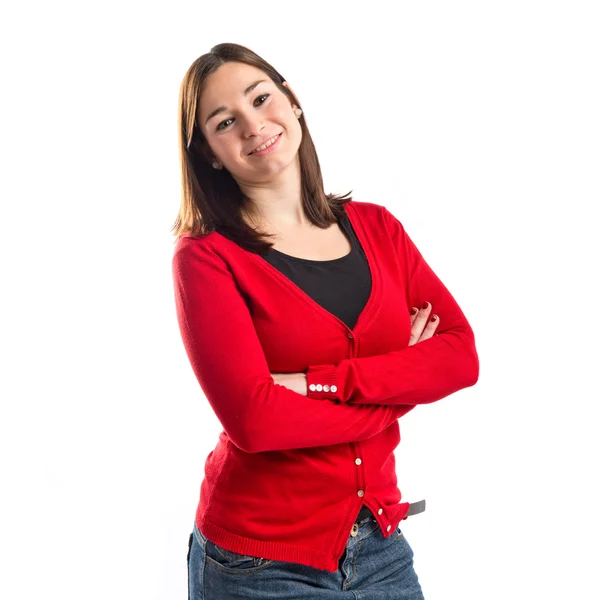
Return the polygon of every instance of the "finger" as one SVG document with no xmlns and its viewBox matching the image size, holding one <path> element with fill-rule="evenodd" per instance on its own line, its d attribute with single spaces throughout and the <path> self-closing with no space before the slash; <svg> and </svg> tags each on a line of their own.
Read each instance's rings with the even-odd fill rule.
<svg viewBox="0 0 600 600">
<path fill-rule="evenodd" d="M 412 323 L 413 323 L 417 316 L 418 316 L 419 312 L 426 312 L 428 315 L 431 310 L 432 306 L 429 302 L 424 302 L 422 306 L 419 307 L 421 308 L 415 307 L 413 306 L 410 311 L 411 324 Z"/>
<path fill-rule="evenodd" d="M 419 340 L 420 341 L 433 337 L 437 328 L 439 324 L 440 320 L 438 316 L 434 314 L 428 321 Z"/>
<path fill-rule="evenodd" d="M 425 302 L 418 312 L 414 319 L 412 323 L 411 331 L 411 335 L 409 345 L 416 343 L 420 338 L 426 325 L 430 315 L 432 308 L 430 302 Z"/>
</svg>

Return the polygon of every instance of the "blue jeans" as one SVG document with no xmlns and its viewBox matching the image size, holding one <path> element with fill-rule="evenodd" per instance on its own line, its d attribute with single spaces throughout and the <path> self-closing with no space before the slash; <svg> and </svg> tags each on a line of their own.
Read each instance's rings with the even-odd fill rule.
<svg viewBox="0 0 600 600">
<path fill-rule="evenodd" d="M 399 527 L 386 540 L 374 518 L 371 516 L 359 522 L 358 533 L 349 537 L 337 571 L 330 572 L 295 563 L 241 555 L 222 548 L 206 538 L 194 523 L 193 531 L 190 536 L 187 560 L 188 568 L 188 600 L 262 600 L 276 598 L 280 600 L 425 600 L 413 563 L 413 550 Z"/>
</svg>

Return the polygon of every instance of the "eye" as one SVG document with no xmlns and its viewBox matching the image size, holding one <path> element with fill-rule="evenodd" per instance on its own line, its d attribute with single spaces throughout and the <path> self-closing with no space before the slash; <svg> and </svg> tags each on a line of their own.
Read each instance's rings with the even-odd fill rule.
<svg viewBox="0 0 600 600">
<path fill-rule="evenodd" d="M 270 94 L 266 93 L 268 94 L 264 94 L 258 97 L 256 100 L 258 100 L 262 98 L 265 98 L 266 101 L 267 96 L 268 98 Z M 263 100 L 260 104 L 264 103 L 264 100 Z"/>
<path fill-rule="evenodd" d="M 258 106 L 262 105 L 266 99 L 271 95 L 267 93 L 268 94 L 262 94 L 261 96 L 257 97 L 255 101 L 255 105 L 257 105 L 256 103 L 263 98 L 265 99 L 258 103 Z M 217 129 L 217 131 L 221 131 L 227 127 L 227 125 L 223 125 L 229 121 L 232 121 L 232 118 L 230 118 L 225 120 L 218 124 Z"/>
<path fill-rule="evenodd" d="M 226 126 L 227 125 L 223 125 L 232 119 L 228 119 L 224 121 L 220 122 L 216 129 L 219 131 L 225 128 Z"/>
</svg>

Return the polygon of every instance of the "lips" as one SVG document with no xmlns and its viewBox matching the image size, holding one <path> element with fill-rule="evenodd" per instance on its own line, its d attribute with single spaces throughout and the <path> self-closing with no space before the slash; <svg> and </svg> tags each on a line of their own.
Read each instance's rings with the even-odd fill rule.
<svg viewBox="0 0 600 600">
<path fill-rule="evenodd" d="M 280 135 L 281 135 L 281 131 L 280 133 L 275 135 L 276 136 L 271 136 L 265 139 L 255 147 L 252 151 L 248 153 L 248 155 L 252 155 L 256 149 L 260 147 L 267 142 L 272 139 L 275 138 L 272 143 L 275 143 Z"/>
</svg>

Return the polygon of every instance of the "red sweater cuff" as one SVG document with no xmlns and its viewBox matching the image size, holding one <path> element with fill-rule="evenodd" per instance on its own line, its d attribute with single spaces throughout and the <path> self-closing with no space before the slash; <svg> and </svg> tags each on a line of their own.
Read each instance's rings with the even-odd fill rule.
<svg viewBox="0 0 600 600">
<path fill-rule="evenodd" d="M 341 392 L 337 383 L 336 367 L 333 365 L 316 365 L 309 366 L 306 372 L 307 382 L 307 396 L 312 398 L 321 399 L 341 399 Z"/>
</svg>

